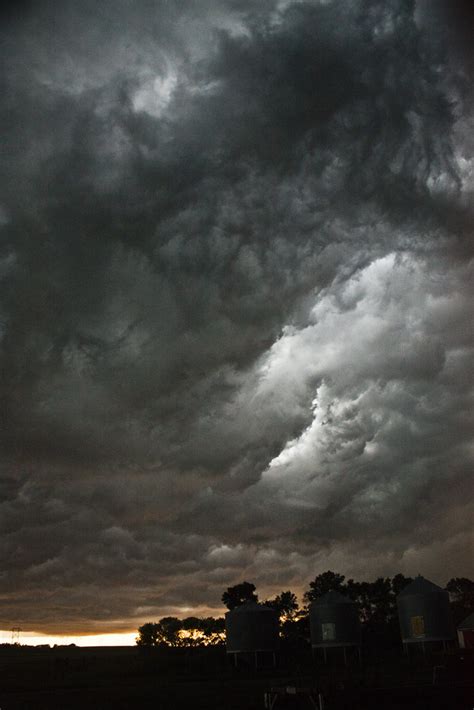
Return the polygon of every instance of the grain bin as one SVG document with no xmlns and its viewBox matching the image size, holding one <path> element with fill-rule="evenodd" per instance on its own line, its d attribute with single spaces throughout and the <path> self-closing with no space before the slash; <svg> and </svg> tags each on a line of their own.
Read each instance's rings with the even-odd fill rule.
<svg viewBox="0 0 474 710">
<path fill-rule="evenodd" d="M 327 659 L 327 649 L 334 648 L 342 648 L 346 659 L 345 648 L 350 647 L 360 647 L 360 623 L 356 603 L 336 591 L 330 591 L 311 604 L 310 609 L 310 621 L 311 643 L 313 649 L 323 649 L 325 659 Z"/>
<path fill-rule="evenodd" d="M 252 659 L 256 666 L 267 663 L 269 655 L 273 662 L 276 663 L 276 655 L 279 645 L 279 620 L 278 613 L 270 607 L 250 601 L 235 608 L 225 614 L 226 640 L 226 654 L 233 654 L 236 665 L 239 658 L 246 660 Z"/>
<path fill-rule="evenodd" d="M 398 613 L 403 644 L 422 644 L 424 649 L 424 643 L 443 642 L 450 641 L 455 638 L 455 631 L 450 608 L 448 593 L 430 581 L 419 575 L 399 593 L 397 600 Z"/>
</svg>

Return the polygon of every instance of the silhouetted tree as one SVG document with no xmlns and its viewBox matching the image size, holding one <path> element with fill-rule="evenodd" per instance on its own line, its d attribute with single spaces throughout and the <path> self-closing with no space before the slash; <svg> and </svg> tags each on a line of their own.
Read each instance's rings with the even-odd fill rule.
<svg viewBox="0 0 474 710">
<path fill-rule="evenodd" d="M 446 586 L 447 591 L 448 591 L 453 602 L 460 603 L 469 608 L 474 608 L 474 581 L 467 578 L 452 578 Z"/>
<path fill-rule="evenodd" d="M 380 577 L 373 582 L 367 584 L 368 592 L 368 600 L 369 604 L 368 611 L 369 612 L 367 622 L 375 629 L 382 630 L 392 617 L 394 608 L 394 598 L 392 592 L 391 579 Z"/>
<path fill-rule="evenodd" d="M 184 646 L 198 646 L 217 645 L 224 642 L 224 619 L 190 617 L 180 620 L 175 617 L 164 617 L 158 623 L 149 622 L 138 628 L 137 645 L 144 647 L 169 646 L 173 647 Z"/>
<path fill-rule="evenodd" d="M 181 625 L 181 629 L 189 631 L 196 630 L 201 630 L 202 626 L 202 621 L 200 618 L 191 616 L 186 618 L 182 620 Z"/>
<path fill-rule="evenodd" d="M 391 585 L 392 587 L 392 592 L 396 598 L 400 593 L 406 586 L 414 580 L 410 577 L 405 577 L 403 574 L 399 573 L 393 577 Z"/>
<path fill-rule="evenodd" d="M 222 596 L 222 601 L 229 610 L 230 610 L 247 602 L 251 601 L 258 602 L 258 597 L 255 593 L 255 585 L 247 582 L 243 582 L 227 589 Z"/>
<path fill-rule="evenodd" d="M 349 579 L 346 584 L 345 591 L 348 597 L 355 601 L 358 607 L 360 620 L 367 628 L 381 630 L 382 627 L 391 622 L 396 614 L 396 596 L 393 590 L 393 580 L 381 577 L 372 582 L 359 582 Z M 401 584 L 401 580 L 397 579 L 396 585 Z"/>
<path fill-rule="evenodd" d="M 181 628 L 181 621 L 175 617 L 164 617 L 158 622 L 149 622 L 138 628 L 139 635 L 137 639 L 137 645 L 144 647 L 154 647 L 163 645 L 170 646 L 176 646 L 180 645 L 179 632 Z"/>
<path fill-rule="evenodd" d="M 181 631 L 185 633 L 180 633 L 180 645 L 189 646 L 199 646 L 218 645 L 224 642 L 224 631 L 225 627 L 223 618 L 216 619 L 212 617 L 203 618 L 189 617 L 183 620 L 181 624 Z"/>
<path fill-rule="evenodd" d="M 294 619 L 299 607 L 296 595 L 289 590 L 287 591 L 283 591 L 273 599 L 264 601 L 266 605 L 276 610 L 282 622 Z"/>
<path fill-rule="evenodd" d="M 161 642 L 165 645 L 172 646 L 178 646 L 182 645 L 179 633 L 182 627 L 182 622 L 178 618 L 170 616 L 160 619 L 159 624 L 159 633 L 161 638 Z"/>
<path fill-rule="evenodd" d="M 208 617 L 200 620 L 201 622 L 201 627 L 205 637 L 205 641 L 206 645 L 218 645 L 224 643 L 224 639 L 225 623 L 224 618 L 218 618 Z"/>
<path fill-rule="evenodd" d="M 319 575 L 309 584 L 310 588 L 304 595 L 304 600 L 309 603 L 317 599 L 329 591 L 338 591 L 344 594 L 345 586 L 344 584 L 345 576 L 331 571 L 328 571 Z"/>
<path fill-rule="evenodd" d="M 299 607 L 296 595 L 289 590 L 282 592 L 273 599 L 266 600 L 265 605 L 274 609 L 278 613 L 280 624 L 280 633 L 283 638 L 296 638 L 300 633 L 300 628 L 297 623 L 299 616 Z"/>
<path fill-rule="evenodd" d="M 203 645 L 204 637 L 202 626 L 202 620 L 197 617 L 188 617 L 183 619 L 178 634 L 180 641 L 179 645 L 190 646 L 196 646 Z"/>
<path fill-rule="evenodd" d="M 139 627 L 138 632 L 138 636 L 136 640 L 137 645 L 143 647 L 154 647 L 159 645 L 159 623 L 148 622 Z"/>
<path fill-rule="evenodd" d="M 451 579 L 446 586 L 446 590 L 449 592 L 454 621 L 456 625 L 462 621 L 474 611 L 474 582 L 467 578 L 460 578 L 456 577 Z"/>
</svg>

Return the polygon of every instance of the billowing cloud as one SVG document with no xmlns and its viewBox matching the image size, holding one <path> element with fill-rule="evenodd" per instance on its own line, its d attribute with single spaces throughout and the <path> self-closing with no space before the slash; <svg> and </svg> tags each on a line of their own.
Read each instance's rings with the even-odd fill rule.
<svg viewBox="0 0 474 710">
<path fill-rule="evenodd" d="M 1 128 L 6 152 L 0 166 L 0 323 L 2 422 L 1 435 L 2 623 L 55 631 L 128 628 L 147 618 L 181 610 L 219 607 L 222 589 L 246 576 L 269 593 L 291 585 L 298 592 L 318 570 L 331 566 L 355 576 L 424 571 L 443 582 L 446 575 L 472 574 L 472 539 L 469 534 L 472 457 L 472 197 L 473 191 L 471 53 L 461 45 L 459 16 L 441 2 L 429 13 L 424 2 L 366 0 L 319 2 L 92 2 L 51 4 L 40 0 L 10 8 L 4 22 Z"/>
</svg>

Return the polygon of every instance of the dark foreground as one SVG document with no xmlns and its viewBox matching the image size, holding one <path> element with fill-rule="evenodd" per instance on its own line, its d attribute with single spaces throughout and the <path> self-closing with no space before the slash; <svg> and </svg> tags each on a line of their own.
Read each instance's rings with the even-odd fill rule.
<svg viewBox="0 0 474 710">
<path fill-rule="evenodd" d="M 234 669 L 228 662 L 223 649 L 167 649 L 150 654 L 140 653 L 137 648 L 71 648 L 37 649 L 21 648 L 0 648 L 0 710 L 72 710 L 88 708 L 95 710 L 121 710 L 128 708 L 163 710 L 179 710 L 183 708 L 237 710 L 264 710 L 264 693 L 272 688 L 290 689 L 290 695 L 281 690 L 273 710 L 284 708 L 313 708 L 307 696 L 294 694 L 293 688 L 314 689 L 314 696 L 323 695 L 325 710 L 393 710 L 397 709 L 436 710 L 471 710 L 474 706 L 474 656 L 457 654 L 409 663 L 399 655 L 383 660 L 366 660 L 361 668 L 356 664 L 348 668 L 335 664 L 317 668 L 312 662 L 295 663 L 290 659 L 283 660 L 280 668 L 256 671 L 249 668 Z M 433 685 L 433 668 L 438 665 Z"/>
</svg>

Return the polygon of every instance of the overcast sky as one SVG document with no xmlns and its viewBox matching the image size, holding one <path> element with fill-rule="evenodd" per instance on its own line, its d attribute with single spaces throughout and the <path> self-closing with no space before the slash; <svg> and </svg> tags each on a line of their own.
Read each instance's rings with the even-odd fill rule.
<svg viewBox="0 0 474 710">
<path fill-rule="evenodd" d="M 359 579 L 421 573 L 444 585 L 451 576 L 473 576 L 473 286 L 474 100 L 469 4 L 403 0 L 33 0 L 12 3 L 1 18 L 0 313 L 1 476 L 0 481 L 0 627 L 64 633 L 129 629 L 169 613 L 220 612 L 222 591 L 242 579 L 255 582 L 262 598 L 289 588 L 301 593 L 316 574 L 329 568 Z"/>
</svg>

